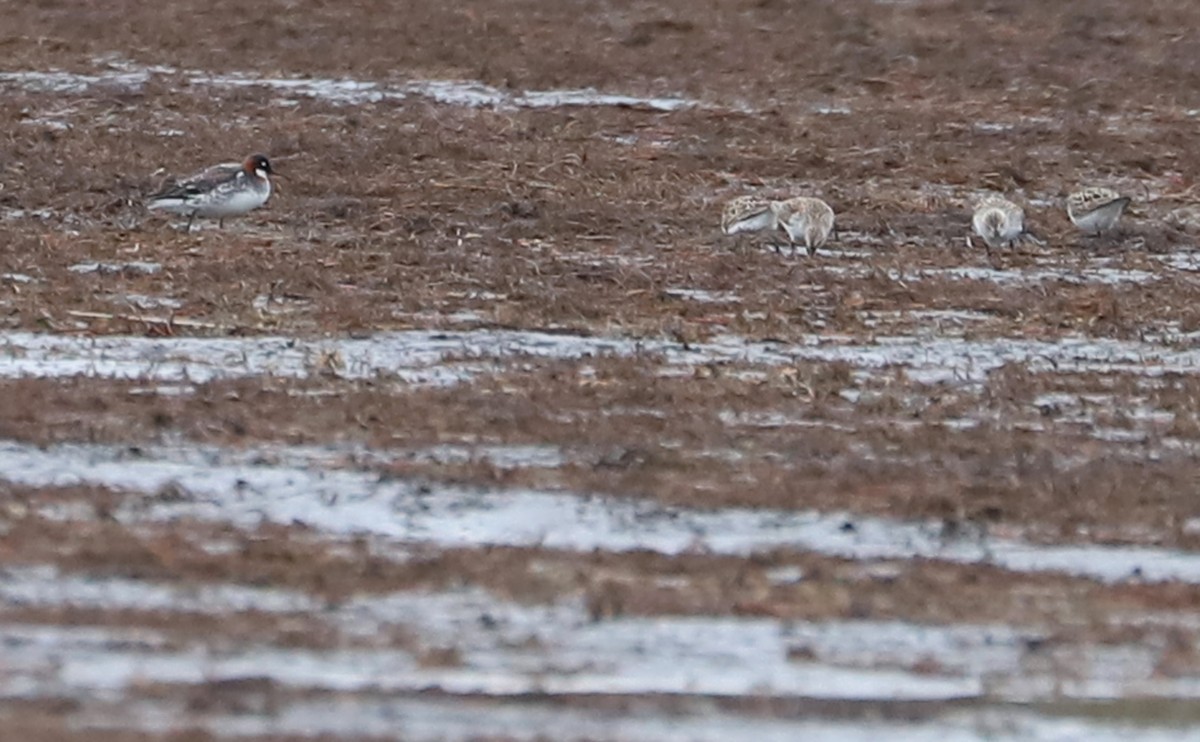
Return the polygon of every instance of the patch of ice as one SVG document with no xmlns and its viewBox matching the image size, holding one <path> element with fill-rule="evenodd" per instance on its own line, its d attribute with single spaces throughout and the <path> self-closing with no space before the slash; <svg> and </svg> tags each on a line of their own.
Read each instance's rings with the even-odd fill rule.
<svg viewBox="0 0 1200 742">
<path fill-rule="evenodd" d="M 906 522 L 844 514 L 737 509 L 702 511 L 664 507 L 638 500 L 527 490 L 494 490 L 444 486 L 390 477 L 382 480 L 374 472 L 289 465 L 253 465 L 212 451 L 202 454 L 181 449 L 143 449 L 134 454 L 102 446 L 62 445 L 44 448 L 11 442 L 0 444 L 0 477 L 12 483 L 38 487 L 86 484 L 151 495 L 169 486 L 188 495 L 180 499 L 129 503 L 115 516 L 127 523 L 188 517 L 253 529 L 264 521 L 283 524 L 303 523 L 329 536 L 375 535 L 401 544 L 420 543 L 443 547 L 530 546 L 574 550 L 648 550 L 671 555 L 694 549 L 720 554 L 743 555 L 787 547 L 857 560 L 923 558 L 970 564 L 989 564 L 1017 572 L 1060 572 L 1105 581 L 1177 581 L 1200 585 L 1200 554 L 1161 548 L 1093 545 L 1038 545 L 1007 538 L 946 538 L 937 522 Z"/>
<path fill-rule="evenodd" d="M 112 262 L 100 262 L 95 261 L 77 263 L 67 269 L 74 273 L 108 275 L 124 273 L 138 273 L 150 275 L 159 273 L 162 267 L 159 263 L 139 261 L 134 261 L 122 263 Z"/>
<path fill-rule="evenodd" d="M 601 138 L 621 145 L 632 146 L 639 143 L 639 139 L 636 135 L 623 134 L 621 135 L 613 135 L 601 136 Z"/>
<path fill-rule="evenodd" d="M 20 125 L 41 126 L 51 130 L 60 131 L 69 131 L 72 127 L 68 122 L 57 119 L 41 117 L 22 120 Z"/>
<path fill-rule="evenodd" d="M 879 317 L 894 315 L 898 319 L 907 318 L 911 320 L 940 322 L 947 321 L 959 324 L 970 322 L 984 322 L 993 319 L 991 315 L 983 312 L 964 310 L 914 310 L 910 311 L 885 312 L 877 311 L 872 314 Z"/>
<path fill-rule="evenodd" d="M 1093 438 L 1114 442 L 1140 442 L 1148 439 L 1148 431 L 1141 429 L 1120 428 L 1108 425 L 1097 425 L 1114 419 L 1151 426 L 1167 426 L 1175 422 L 1176 416 L 1174 412 L 1155 407 L 1150 402 L 1149 398 L 1137 395 L 1123 396 L 1102 393 L 1086 394 L 1052 392 L 1037 395 L 1032 402 L 1032 406 L 1058 422 L 1064 422 L 1093 427 L 1089 433 Z"/>
<path fill-rule="evenodd" d="M 311 613 L 313 618 L 360 637 L 393 635 L 396 629 L 417 638 L 421 647 L 453 650 L 456 661 L 445 666 L 422 665 L 411 652 L 386 646 L 332 650 L 254 645 L 218 651 L 200 641 L 166 643 L 157 632 L 46 626 L 0 625 L 0 653 L 6 672 L 0 676 L 0 694 L 32 696 L 92 696 L 97 693 L 120 694 L 147 682 L 196 684 L 262 677 L 291 688 L 349 692 L 402 692 L 435 688 L 450 694 L 680 694 L 890 701 L 985 697 L 1020 702 L 1049 697 L 1088 699 L 1133 696 L 1194 698 L 1200 696 L 1200 684 L 1194 677 L 1168 678 L 1154 671 L 1160 647 L 1144 644 L 1092 646 L 1066 644 L 1029 652 L 1041 643 L 1041 634 L 985 625 L 942 626 L 870 621 L 783 621 L 767 618 L 686 616 L 624 617 L 594 622 L 578 600 L 540 606 L 501 601 L 475 588 L 441 593 L 406 592 L 358 597 Z M 39 589 L 46 605 L 136 609 L 136 598 L 150 599 L 152 611 L 205 609 L 176 588 L 109 578 L 93 588 L 69 579 L 57 595 L 51 582 Z M 308 601 L 280 600 L 286 592 L 224 587 L 205 588 L 212 597 L 255 608 L 304 610 Z M 1063 662 L 1075 663 L 1069 679 L 1060 674 Z M 184 598 L 178 606 L 162 600 L 171 595 Z"/>
<path fill-rule="evenodd" d="M 224 584 L 184 586 L 151 583 L 117 578 L 92 578 L 62 573 L 51 567 L 0 568 L 0 607 L 70 607 L 115 610 L 168 611 L 219 614 L 252 610 L 271 613 L 317 611 L 322 607 L 317 601 L 306 595 L 281 590 L 254 588 Z"/>
<path fill-rule="evenodd" d="M 317 359 L 335 353 L 345 360 L 339 375 L 348 379 L 387 377 L 413 383 L 450 384 L 489 370 L 503 359 L 580 359 L 594 356 L 659 354 L 666 369 L 684 373 L 698 365 L 733 362 L 768 366 L 791 365 L 801 361 L 843 361 L 865 372 L 888 372 L 901 366 L 915 382 L 969 384 L 983 382 L 991 371 L 1010 363 L 1023 363 L 1033 371 L 1053 369 L 1059 372 L 1126 372 L 1150 376 L 1172 373 L 1200 373 L 1200 349 L 1141 342 L 1076 336 L 1052 340 L 1009 339 L 979 340 L 929 335 L 880 336 L 866 341 L 844 336 L 808 336 L 795 343 L 758 342 L 730 334 L 685 347 L 666 340 L 587 337 L 545 332 L 467 330 L 463 331 L 413 331 L 382 333 L 366 338 L 306 342 L 284 337 L 215 338 L 108 336 L 94 338 L 0 331 L 0 377 L 31 376 L 49 378 L 78 375 L 193 382 L 264 375 L 299 377 L 318 376 Z"/>
<path fill-rule="evenodd" d="M 397 454 L 397 458 L 413 461 L 452 464 L 458 464 L 481 461 L 501 469 L 534 468 L 557 468 L 565 465 L 569 460 L 560 448 L 554 446 L 534 445 L 517 445 L 513 446 L 491 445 L 477 445 L 441 444 L 427 448 L 407 450 Z"/>
<path fill-rule="evenodd" d="M 697 102 L 689 99 L 673 97 L 643 97 L 602 93 L 591 89 L 579 89 L 575 90 L 533 91 L 513 97 L 512 102 L 519 107 L 538 108 L 548 108 L 578 106 L 635 107 L 665 112 L 675 111 L 696 106 Z"/>
<path fill-rule="evenodd" d="M 719 619 L 611 622 L 577 625 L 560 635 L 524 625 L 516 633 L 526 638 L 525 645 L 500 642 L 476 629 L 484 611 L 469 616 L 478 646 L 460 636 L 455 646 L 462 661 L 456 666 L 422 667 L 409 652 L 379 648 L 324 651 L 264 646 L 243 647 L 236 653 L 215 653 L 200 645 L 174 650 L 153 645 L 127 645 L 112 635 L 84 636 L 73 627 L 0 626 L 0 657 L 5 660 L 5 674 L 0 677 L 0 694 L 35 696 L 114 694 L 143 683 L 208 683 L 252 677 L 269 679 L 288 687 L 351 692 L 403 692 L 436 688 L 447 693 L 507 696 L 534 693 L 567 694 L 625 694 L 658 693 L 715 695 L 727 697 L 773 695 L 842 699 L 920 700 L 971 697 L 981 693 L 978 679 L 928 675 L 892 670 L 850 669 L 790 662 L 778 626 L 772 622 Z M 450 618 L 435 605 L 426 605 L 429 617 Z M 527 641 L 534 636 L 546 643 Z"/>
<path fill-rule="evenodd" d="M 234 737 L 309 736 L 392 738 L 402 720 L 405 739 L 420 742 L 468 742 L 478 739 L 481 728 L 494 737 L 517 742 L 534 742 L 551 739 L 561 742 L 627 741 L 684 742 L 793 742 L 798 739 L 874 742 L 891 739 L 906 742 L 1065 742 L 1072 739 L 1093 742 L 1177 742 L 1185 729 L 1114 720 L 1087 720 L 1046 716 L 1005 708 L 955 709 L 942 714 L 901 714 L 878 721 L 873 713 L 834 718 L 775 718 L 752 713 L 743 716 L 713 709 L 709 703 L 687 707 L 689 713 L 659 713 L 643 707 L 631 715 L 567 707 L 548 702 L 495 703 L 487 700 L 420 698 L 380 698 L 370 695 L 291 699 L 274 704 L 270 714 L 205 712 L 201 715 L 181 704 L 142 701 L 113 708 L 60 711 L 74 729 L 141 730 L 156 733 L 204 730 L 218 738 Z"/>
<path fill-rule="evenodd" d="M 667 288 L 662 292 L 668 296 L 694 301 L 701 303 L 740 303 L 740 296 L 734 292 L 714 292 L 698 289 L 676 288 Z"/>
<path fill-rule="evenodd" d="M 403 89 L 405 93 L 426 97 L 438 103 L 471 107 L 497 107 L 505 105 L 509 99 L 509 95 L 498 89 L 480 82 L 439 80 L 409 82 Z"/>
<path fill-rule="evenodd" d="M 1059 282 L 1077 285 L 1097 284 L 1105 285 L 1135 284 L 1140 285 L 1155 282 L 1162 277 L 1158 274 L 1144 270 L 1112 268 L 1094 262 L 1077 270 L 1048 267 L 1040 269 L 1008 269 L 978 266 L 964 266 L 937 268 L 920 268 L 908 270 L 888 269 L 885 274 L 893 281 L 914 281 L 943 278 L 980 281 L 1009 286 L 1025 286 L 1053 282 Z M 821 266 L 819 270 L 831 275 L 865 277 L 875 270 L 854 265 Z"/>
<path fill-rule="evenodd" d="M 1109 285 L 1150 283 L 1161 278 L 1157 274 L 1140 270 L 1129 270 L 1101 267 L 1086 267 L 1078 271 L 1050 269 L 1038 270 L 1012 270 L 967 266 L 966 267 L 921 269 L 911 273 L 889 272 L 895 280 L 918 278 L 938 278 L 943 277 L 983 281 L 999 284 L 1024 285 L 1049 282 L 1061 282 L 1078 285 L 1094 284 Z"/>
<path fill-rule="evenodd" d="M 857 429 L 852 425 L 832 420 L 806 418 L 795 415 L 773 412 L 740 412 L 728 410 L 720 410 L 717 415 L 722 424 L 728 426 L 743 426 L 763 428 L 780 428 L 787 427 L 810 428 L 818 428 L 848 432 L 853 432 Z M 842 394 L 847 393 L 843 390 Z"/>
<path fill-rule="evenodd" d="M 773 585 L 785 585 L 798 583 L 804 580 L 805 576 L 805 572 L 802 568 L 789 565 L 770 569 L 766 571 L 766 577 Z"/>
<path fill-rule="evenodd" d="M 132 71 L 122 71 L 108 70 L 94 74 L 83 74 L 63 72 L 23 71 L 0 72 L 0 85 L 36 92 L 79 94 L 87 91 L 91 88 L 100 85 L 137 89 L 144 85 L 154 73 L 149 69 Z"/>
<path fill-rule="evenodd" d="M 1155 259 L 1177 270 L 1191 272 L 1195 272 L 1200 271 L 1200 252 L 1192 250 L 1188 250 L 1161 255 L 1155 255 Z"/>
<path fill-rule="evenodd" d="M 0 218 L 7 220 L 15 220 L 27 218 L 33 218 L 42 220 L 51 219 L 54 215 L 53 211 L 46 209 L 31 210 L 23 209 L 6 209 L 0 212 Z"/>
<path fill-rule="evenodd" d="M 509 92 L 475 81 L 445 80 L 421 80 L 404 83 L 365 81 L 343 78 L 303 78 L 269 77 L 246 73 L 219 74 L 157 66 L 142 68 L 129 64 L 123 64 L 92 74 L 60 72 L 23 71 L 0 73 L 0 86 L 36 92 L 82 94 L 100 85 L 139 89 L 155 76 L 182 78 L 189 88 L 226 88 L 265 87 L 284 97 L 274 101 L 283 105 L 294 105 L 294 100 L 285 96 L 300 96 L 345 105 L 361 105 L 390 100 L 399 101 L 414 96 L 424 97 L 445 104 L 478 107 L 517 108 L 544 108 L 578 106 L 633 107 L 668 112 L 700 105 L 698 101 L 679 97 L 637 96 L 607 93 L 586 89 Z"/>
<path fill-rule="evenodd" d="M 158 396 L 177 397 L 190 395 L 196 392 L 196 386 L 187 384 L 158 384 L 151 386 L 131 387 L 127 393 L 131 396 Z"/>
<path fill-rule="evenodd" d="M 169 297 L 159 297 L 140 294 L 127 294 L 122 297 L 117 298 L 118 303 L 126 303 L 138 309 L 147 309 L 160 308 L 177 309 L 183 306 L 183 301 Z"/>
</svg>

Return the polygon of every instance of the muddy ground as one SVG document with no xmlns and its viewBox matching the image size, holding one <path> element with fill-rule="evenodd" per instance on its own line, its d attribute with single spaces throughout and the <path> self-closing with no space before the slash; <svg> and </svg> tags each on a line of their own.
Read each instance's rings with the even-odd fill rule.
<svg viewBox="0 0 1200 742">
<path fill-rule="evenodd" d="M 91 3 L 0 3 L 0 718 L 25 739 L 768 739 L 907 731 L 918 739 L 1182 737 L 1193 722 L 1200 679 L 1200 508 L 1197 504 L 1200 218 L 1191 154 L 1200 104 L 1200 7 L 1184 2 L 534 2 Z M 144 199 L 169 177 L 254 152 L 267 152 L 283 176 L 268 206 L 244 218 L 183 232 L 181 222 L 144 209 Z M 741 193 L 823 196 L 838 212 L 838 237 L 812 258 L 780 255 L 777 237 L 734 241 L 717 230 L 721 202 Z M 1035 241 L 989 255 L 966 242 L 972 201 L 997 190 L 1024 204 Z M 1094 239 L 1075 234 L 1061 207 L 1066 192 L 1094 183 L 1135 198 L 1118 232 Z"/>
</svg>

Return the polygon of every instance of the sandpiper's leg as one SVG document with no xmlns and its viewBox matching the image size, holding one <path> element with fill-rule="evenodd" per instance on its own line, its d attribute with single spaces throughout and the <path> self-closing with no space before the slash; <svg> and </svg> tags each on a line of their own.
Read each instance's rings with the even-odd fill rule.
<svg viewBox="0 0 1200 742">
<path fill-rule="evenodd" d="M 219 218 L 218 221 L 218 225 L 219 229 L 223 229 L 223 218 Z"/>
<path fill-rule="evenodd" d="M 185 228 L 185 233 L 190 233 L 195 216 L 195 212 L 192 212 L 189 217 L 187 224 Z"/>
</svg>

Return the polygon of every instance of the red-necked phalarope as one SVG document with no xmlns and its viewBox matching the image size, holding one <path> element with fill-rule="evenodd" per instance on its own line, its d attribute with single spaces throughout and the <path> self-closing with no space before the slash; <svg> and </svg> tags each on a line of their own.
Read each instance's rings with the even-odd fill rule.
<svg viewBox="0 0 1200 742">
<path fill-rule="evenodd" d="M 162 210 L 189 217 L 186 230 L 190 230 L 195 217 L 216 218 L 222 227 L 224 218 L 242 215 L 265 204 L 273 190 L 269 176 L 275 174 L 266 155 L 254 154 L 241 163 L 227 163 L 216 165 L 185 179 L 172 184 L 150 197 L 148 208 L 152 210 Z"/>
</svg>

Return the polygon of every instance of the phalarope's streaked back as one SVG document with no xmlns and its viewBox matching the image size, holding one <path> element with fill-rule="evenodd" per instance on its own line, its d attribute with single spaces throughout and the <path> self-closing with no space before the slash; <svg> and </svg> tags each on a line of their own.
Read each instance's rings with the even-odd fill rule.
<svg viewBox="0 0 1200 742">
<path fill-rule="evenodd" d="M 1130 197 L 1123 197 L 1112 189 L 1101 187 L 1088 187 L 1071 194 L 1067 200 L 1068 215 L 1073 224 L 1086 233 L 1097 234 L 1113 228 L 1131 201 Z"/>
<path fill-rule="evenodd" d="M 983 198 L 978 204 L 973 214 L 972 224 L 974 230 L 985 242 L 989 251 L 993 248 L 1004 246 L 1012 247 L 1024 232 L 1024 212 L 1020 206 L 1004 198 L 995 195 Z"/>
<path fill-rule="evenodd" d="M 801 242 L 805 245 L 809 256 L 813 255 L 819 247 L 823 246 L 833 231 L 835 216 L 831 207 L 822 199 L 811 197 L 798 197 L 772 203 L 769 205 L 780 226 L 787 234 L 792 245 L 792 254 L 795 254 L 797 244 Z"/>
<path fill-rule="evenodd" d="M 216 165 L 183 180 L 175 182 L 149 198 L 148 209 L 163 210 L 188 217 L 187 231 L 196 217 L 216 218 L 222 227 L 224 218 L 242 215 L 265 204 L 273 190 L 269 175 L 275 174 L 266 156 L 256 153 L 241 163 L 227 163 Z"/>
</svg>

